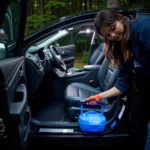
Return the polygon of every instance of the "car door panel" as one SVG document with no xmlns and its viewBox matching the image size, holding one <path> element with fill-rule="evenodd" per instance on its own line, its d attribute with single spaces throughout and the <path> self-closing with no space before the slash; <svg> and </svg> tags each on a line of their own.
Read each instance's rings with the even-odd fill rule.
<svg viewBox="0 0 150 150">
<path fill-rule="evenodd" d="M 0 62 L 0 95 L 3 95 L 2 100 L 0 104 L 0 107 L 6 109 L 2 109 L 2 111 L 0 115 L 0 118 L 2 118 L 6 127 L 6 129 L 8 129 L 7 133 L 8 137 L 9 138 L 5 140 L 8 140 L 10 144 L 9 146 L 13 146 L 14 149 L 23 149 L 26 147 L 28 139 L 29 129 L 29 125 L 31 116 L 30 109 L 27 104 L 28 100 L 28 95 L 26 82 L 25 67 L 25 62 L 24 57 L 18 57 L 16 58 L 6 59 Z"/>
<path fill-rule="evenodd" d="M 75 57 L 75 45 L 66 45 L 68 46 L 63 46 L 57 47 L 57 48 L 59 52 L 62 57 L 62 59 L 63 59 L 65 63 L 67 68 L 72 68 L 74 63 Z"/>
</svg>

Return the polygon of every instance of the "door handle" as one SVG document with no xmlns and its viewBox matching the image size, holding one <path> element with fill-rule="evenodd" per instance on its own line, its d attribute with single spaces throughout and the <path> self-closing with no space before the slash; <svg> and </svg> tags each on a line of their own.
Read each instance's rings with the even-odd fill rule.
<svg viewBox="0 0 150 150">
<path fill-rule="evenodd" d="M 10 113 L 15 116 L 18 116 L 19 118 L 20 114 L 22 114 L 24 112 L 27 104 L 27 89 L 25 84 L 24 83 L 20 83 L 22 84 L 19 84 L 16 90 L 15 99 L 15 101 L 13 102 L 11 102 L 10 109 Z"/>
<path fill-rule="evenodd" d="M 66 52 L 63 50 L 60 51 L 62 55 L 63 54 Z"/>
</svg>

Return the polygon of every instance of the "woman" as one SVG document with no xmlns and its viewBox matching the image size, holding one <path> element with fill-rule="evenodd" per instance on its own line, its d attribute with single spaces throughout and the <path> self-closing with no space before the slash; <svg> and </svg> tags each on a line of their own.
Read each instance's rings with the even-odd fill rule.
<svg viewBox="0 0 150 150">
<path fill-rule="evenodd" d="M 147 74 L 150 75 L 150 18 L 146 17 L 142 17 L 132 21 L 128 21 L 124 16 L 111 9 L 104 9 L 98 13 L 95 18 L 94 22 L 94 26 L 97 33 L 105 37 L 106 45 L 105 55 L 108 59 L 110 63 L 119 68 L 119 70 L 116 83 L 115 82 L 114 87 L 109 90 L 96 95 L 90 97 L 86 99 L 87 103 L 96 103 L 96 101 L 99 101 L 104 98 L 107 98 L 120 95 L 121 94 L 126 92 L 129 88 L 129 80 L 131 76 L 132 70 L 135 69 L 133 65 L 135 61 L 139 62 L 142 67 L 142 71 Z M 146 143 L 145 150 L 146 150 L 150 149 L 150 124 L 149 122 L 148 128 L 147 145 Z"/>
</svg>

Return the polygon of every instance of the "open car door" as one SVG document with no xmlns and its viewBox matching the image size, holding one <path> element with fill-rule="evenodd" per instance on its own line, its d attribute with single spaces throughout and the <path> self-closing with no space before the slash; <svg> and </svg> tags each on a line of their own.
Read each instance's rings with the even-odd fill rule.
<svg viewBox="0 0 150 150">
<path fill-rule="evenodd" d="M 1 16 L 4 15 L 0 23 L 1 27 L 0 38 L 0 145 L 3 145 L 3 149 L 12 148 L 16 150 L 20 150 L 25 149 L 27 144 L 29 132 L 30 116 L 30 109 L 27 104 L 28 98 L 28 94 L 26 81 L 25 62 L 24 56 L 21 56 L 21 53 L 25 26 L 26 16 L 27 1 L 22 0 L 16 1 L 11 0 L 3 7 L 3 11 L 1 8 Z"/>
</svg>

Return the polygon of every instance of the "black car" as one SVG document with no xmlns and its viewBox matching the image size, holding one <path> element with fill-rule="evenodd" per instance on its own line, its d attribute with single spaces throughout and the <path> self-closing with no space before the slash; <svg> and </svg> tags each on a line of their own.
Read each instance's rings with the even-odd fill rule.
<svg viewBox="0 0 150 150">
<path fill-rule="evenodd" d="M 0 5 L 0 23 L 2 32 L 0 32 L 0 145 L 10 148 L 16 149 L 37 148 L 41 149 L 61 146 L 69 146 L 73 147 L 84 146 L 98 146 L 104 149 L 109 148 L 124 149 L 129 148 L 129 145 L 133 146 L 142 147 L 144 142 L 141 132 L 142 129 L 145 130 L 148 110 L 146 106 L 143 113 L 139 111 L 141 108 L 145 98 L 142 92 L 144 91 L 142 85 L 146 83 L 144 75 L 136 74 L 133 70 L 133 78 L 130 90 L 125 94 L 117 97 L 101 100 L 104 104 L 104 112 L 107 122 L 104 132 L 82 132 L 78 123 L 78 118 L 80 114 L 81 101 L 90 96 L 106 90 L 112 87 L 116 79 L 117 72 L 117 68 L 110 67 L 107 60 L 104 56 L 105 43 L 103 37 L 98 36 L 95 32 L 93 26 L 93 20 L 98 11 L 89 11 L 62 18 L 27 36 L 24 36 L 27 14 L 27 1 L 22 0 L 16 1 L 15 5 L 11 2 L 6 1 Z M 135 19 L 144 15 L 150 16 L 150 9 L 115 9 L 121 13 L 129 20 Z M 88 49 L 88 63 L 81 69 L 73 67 L 75 60 L 75 53 L 77 49 L 84 49 Z M 101 106 L 85 106 L 84 111 L 94 110 L 99 111 Z M 140 68 L 139 62 L 135 62 L 136 68 Z M 143 127 L 140 123 L 140 118 L 143 122 Z M 136 81 L 138 77 L 138 84 Z"/>
</svg>

